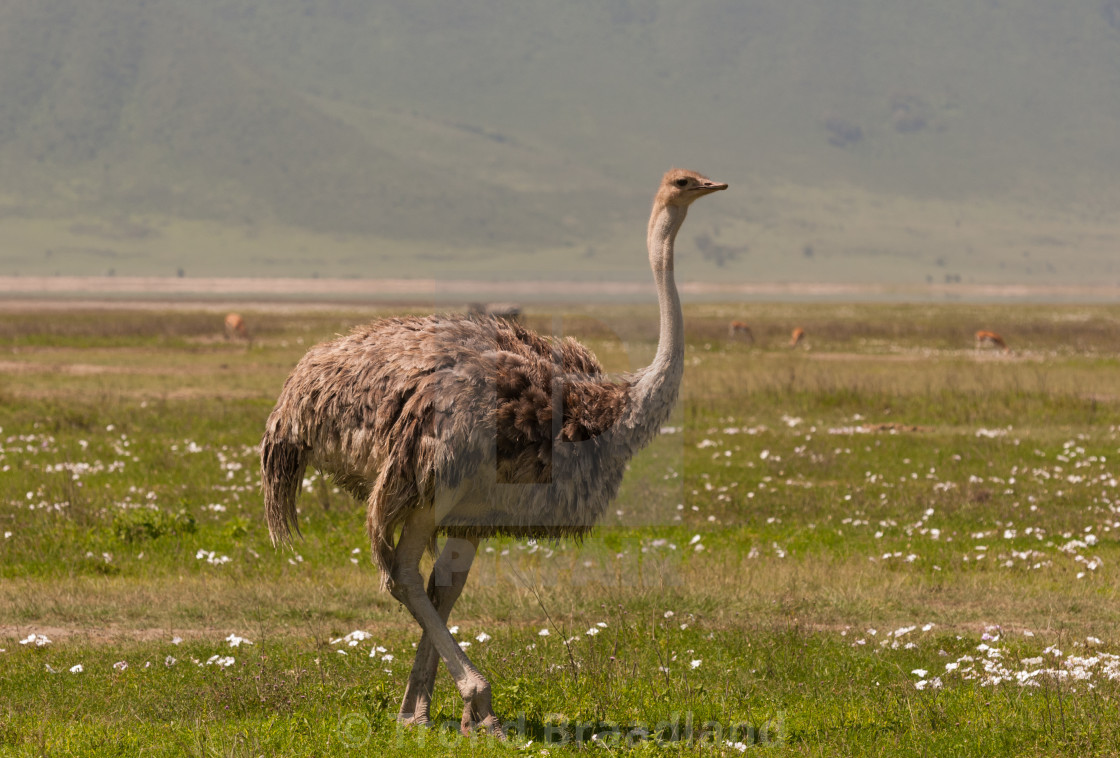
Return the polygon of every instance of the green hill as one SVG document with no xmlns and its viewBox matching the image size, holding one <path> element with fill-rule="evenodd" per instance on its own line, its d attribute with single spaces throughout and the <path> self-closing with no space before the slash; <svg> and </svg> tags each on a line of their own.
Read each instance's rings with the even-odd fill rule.
<svg viewBox="0 0 1120 758">
<path fill-rule="evenodd" d="M 686 275 L 704 278 L 1031 281 L 1119 281 L 1120 115 L 1120 0 L 1056 6 L 1043 0 L 929 3 L 876 0 L 727 0 L 690 4 L 653 0 L 449 4 L 420 0 L 194 0 L 9 0 L 0 7 L 0 230 L 5 240 L 0 273 L 152 273 L 376 276 L 381 275 L 640 276 L 645 207 L 661 170 L 684 164 L 731 182 L 734 190 L 687 229 L 694 255 L 682 264 Z"/>
</svg>

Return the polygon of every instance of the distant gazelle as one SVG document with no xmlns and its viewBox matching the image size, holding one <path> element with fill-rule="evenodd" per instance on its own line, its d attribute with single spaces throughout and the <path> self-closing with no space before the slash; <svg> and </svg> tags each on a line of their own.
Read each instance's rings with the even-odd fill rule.
<svg viewBox="0 0 1120 758">
<path fill-rule="evenodd" d="M 1010 349 L 1000 335 L 994 331 L 980 330 L 975 333 L 975 343 L 977 349 L 998 348 L 1004 352 L 1009 353 Z"/>
<path fill-rule="evenodd" d="M 574 340 L 541 337 L 511 320 L 490 315 L 387 318 L 312 348 L 292 371 L 266 424 L 261 446 L 262 485 L 269 531 L 274 544 L 286 543 L 297 530 L 297 500 L 307 465 L 331 474 L 337 484 L 368 506 L 366 526 L 384 587 L 408 610 L 423 630 L 397 719 L 405 724 L 430 724 L 430 702 L 440 659 L 454 678 L 463 707 L 460 729 L 467 734 L 477 723 L 499 737 L 504 731 L 492 707 L 491 685 L 447 628 L 450 611 L 463 589 L 480 540 L 494 536 L 550 540 L 587 535 L 617 493 L 631 457 L 656 437 L 676 403 L 686 360 L 683 313 L 674 275 L 674 244 L 692 202 L 728 187 L 691 171 L 670 170 L 660 183 L 647 228 L 648 257 L 658 292 L 660 333 L 652 365 L 620 377 L 608 376 L 590 350 Z M 419 566 L 426 551 L 436 555 L 426 587 Z M 499 590 L 487 574 L 479 589 Z"/>
<path fill-rule="evenodd" d="M 479 303 L 471 303 L 468 307 L 468 313 L 472 315 L 479 316 L 487 315 L 504 319 L 515 322 L 520 322 L 522 315 L 522 307 L 515 303 L 502 302 L 485 304 Z"/>
<path fill-rule="evenodd" d="M 229 340 L 239 339 L 249 341 L 250 337 L 243 318 L 238 313 L 230 313 L 225 317 L 224 326 L 226 339 Z"/>
<path fill-rule="evenodd" d="M 791 338 L 788 344 L 790 348 L 796 347 L 801 344 L 804 339 L 805 335 L 804 329 L 800 327 L 797 327 L 792 330 Z"/>
<path fill-rule="evenodd" d="M 733 339 L 741 337 L 749 342 L 753 343 L 754 339 L 752 331 L 748 324 L 741 321 L 734 320 L 729 323 L 728 332 L 729 338 Z"/>
</svg>

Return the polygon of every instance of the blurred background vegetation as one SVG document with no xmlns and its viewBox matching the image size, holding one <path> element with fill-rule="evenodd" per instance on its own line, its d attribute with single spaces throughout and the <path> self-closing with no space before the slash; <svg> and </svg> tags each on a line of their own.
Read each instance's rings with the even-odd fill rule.
<svg viewBox="0 0 1120 758">
<path fill-rule="evenodd" d="M 1042 2 L 751 0 L 681 4 L 662 0 L 508 4 L 485 0 L 467 7 L 423 0 L 201 0 L 188 4 L 164 0 L 8 0 L 0 12 L 0 275 L 423 276 L 645 278 L 642 251 L 645 209 L 661 171 L 682 164 L 731 183 L 733 189 L 689 223 L 681 275 L 699 280 L 1118 283 L 1120 172 L 1120 0 L 1090 0 L 1070 6 Z"/>
</svg>

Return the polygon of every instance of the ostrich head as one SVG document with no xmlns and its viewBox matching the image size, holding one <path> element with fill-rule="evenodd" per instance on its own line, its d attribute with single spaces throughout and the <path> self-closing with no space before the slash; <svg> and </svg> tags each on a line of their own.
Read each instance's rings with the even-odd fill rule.
<svg viewBox="0 0 1120 758">
<path fill-rule="evenodd" d="M 647 232 L 647 243 L 651 266 L 654 271 L 670 271 L 673 266 L 673 244 L 677 233 L 687 214 L 689 207 L 696 199 L 728 187 L 727 183 L 717 183 L 696 172 L 680 169 L 671 169 L 664 176 L 654 202 Z"/>
<path fill-rule="evenodd" d="M 727 189 L 728 184 L 715 182 L 695 172 L 681 169 L 671 169 L 664 176 L 654 205 L 677 206 L 687 208 L 692 202 L 698 198 L 716 191 Z"/>
</svg>

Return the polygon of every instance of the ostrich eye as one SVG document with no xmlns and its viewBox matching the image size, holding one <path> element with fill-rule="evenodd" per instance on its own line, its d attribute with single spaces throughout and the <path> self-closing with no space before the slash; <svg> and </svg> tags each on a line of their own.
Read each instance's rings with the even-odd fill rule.
<svg viewBox="0 0 1120 758">
<path fill-rule="evenodd" d="M 686 178 L 682 178 L 675 181 L 675 184 L 679 187 L 684 187 L 688 185 L 688 181 Z"/>
</svg>

